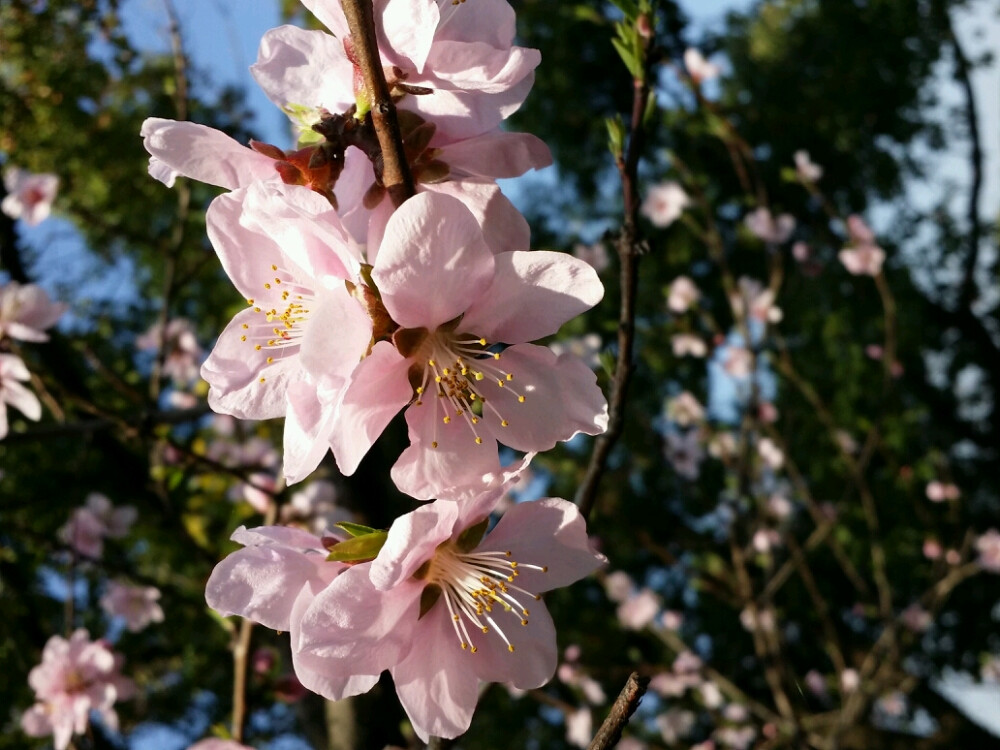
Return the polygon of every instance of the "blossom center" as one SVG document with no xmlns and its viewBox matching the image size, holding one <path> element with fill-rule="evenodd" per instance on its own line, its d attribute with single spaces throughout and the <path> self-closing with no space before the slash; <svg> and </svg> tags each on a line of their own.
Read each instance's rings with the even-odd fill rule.
<svg viewBox="0 0 1000 750">
<path fill-rule="evenodd" d="M 539 601 L 541 597 L 515 584 L 519 569 L 526 569 L 547 572 L 547 566 L 519 563 L 511 559 L 512 551 L 478 551 L 464 552 L 451 541 L 438 548 L 426 572 L 426 583 L 438 588 L 448 610 L 455 633 L 462 649 L 475 654 L 478 650 L 471 633 L 477 630 L 483 634 L 494 632 L 504 641 L 510 653 L 516 651 L 511 639 L 498 622 L 502 614 L 522 626 L 528 626 L 530 613 L 525 603 L 529 600 Z"/>
<path fill-rule="evenodd" d="M 490 411 L 497 419 L 501 427 L 509 427 L 510 421 L 484 392 L 488 385 L 511 391 L 519 405 L 526 402 L 526 396 L 514 385 L 515 374 L 505 369 L 501 352 L 492 351 L 486 338 L 476 338 L 470 334 L 456 333 L 446 325 L 431 333 L 424 329 L 400 329 L 394 336 L 394 342 L 401 354 L 411 359 L 409 375 L 415 396 L 414 406 L 423 406 L 426 398 L 432 398 L 431 408 L 436 409 L 440 403 L 443 413 L 440 421 L 447 426 L 455 419 L 463 419 L 468 426 L 476 444 L 482 444 L 479 427 L 483 414 Z M 437 447 L 436 439 L 431 445 Z"/>
<path fill-rule="evenodd" d="M 251 322 L 243 322 L 240 340 L 252 346 L 257 351 L 267 350 L 266 364 L 270 365 L 277 360 L 296 355 L 309 313 L 309 305 L 315 299 L 312 290 L 298 283 L 290 273 L 271 263 L 270 269 L 274 276 L 263 283 L 263 290 L 269 302 L 247 298 L 247 302 L 256 314 Z M 259 382 L 265 383 L 266 377 L 260 377 Z"/>
</svg>

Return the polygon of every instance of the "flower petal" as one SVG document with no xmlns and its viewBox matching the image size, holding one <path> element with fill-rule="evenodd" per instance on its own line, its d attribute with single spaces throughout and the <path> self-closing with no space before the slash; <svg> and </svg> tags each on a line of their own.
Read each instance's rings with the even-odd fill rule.
<svg viewBox="0 0 1000 750">
<path fill-rule="evenodd" d="M 464 205 L 453 197 L 432 193 L 421 193 L 409 199 L 393 213 L 387 224 L 372 276 L 382 294 L 383 301 L 392 318 L 403 327 L 433 329 L 459 316 L 489 283 L 493 272 L 493 257 L 483 238 L 478 222 Z"/>
<path fill-rule="evenodd" d="M 173 179 L 163 179 L 174 173 L 206 183 L 233 190 L 255 181 L 276 178 L 275 161 L 246 147 L 220 131 L 200 124 L 147 117 L 142 126 L 141 132 L 146 150 L 151 154 L 150 175 L 170 186 Z"/>
<path fill-rule="evenodd" d="M 412 577 L 419 567 L 432 558 L 438 545 L 446 541 L 452 536 L 459 513 L 458 503 L 434 503 L 419 508 L 396 519 L 390 528 L 384 545 L 369 569 L 369 577 L 374 588 L 380 591 L 389 591 L 402 584 Z"/>
<path fill-rule="evenodd" d="M 381 341 L 375 345 L 370 355 L 364 359 L 354 372 L 351 383 L 344 394 L 335 430 L 331 437 L 331 444 L 339 469 L 346 475 L 353 474 L 363 457 L 394 416 L 412 398 L 413 392 L 407 376 L 408 363 L 389 342 Z"/>
<path fill-rule="evenodd" d="M 301 29 L 288 24 L 269 30 L 261 39 L 257 62 L 250 67 L 251 74 L 270 99 L 282 110 L 289 104 L 312 108 L 323 107 L 332 112 L 342 112 L 354 102 L 353 85 L 353 65 L 347 58 L 340 40 L 322 31 Z"/>
<path fill-rule="evenodd" d="M 485 490 L 500 471 L 497 444 L 486 429 L 474 429 L 462 417 L 450 415 L 448 424 L 443 422 L 445 414 L 438 407 L 441 399 L 431 396 L 421 405 L 413 405 L 405 411 L 411 445 L 405 449 L 391 470 L 392 479 L 400 490 L 420 500 L 442 499 L 461 500 Z M 475 440 L 477 433 L 482 442 L 477 444 Z"/>
<path fill-rule="evenodd" d="M 594 306 L 603 298 L 604 288 L 595 270 L 587 263 L 564 253 L 541 251 L 518 251 L 495 256 L 495 273 L 490 287 L 479 296 L 463 317 L 459 330 L 475 333 L 492 342 L 519 343 L 532 341 L 556 333 L 562 324 Z"/>
<path fill-rule="evenodd" d="M 585 521 L 574 504 L 558 498 L 546 498 L 535 501 L 515 504 L 505 513 L 496 526 L 480 544 L 479 550 L 512 550 L 512 558 L 520 562 L 548 567 L 546 572 L 526 568 L 519 569 L 518 584 L 533 593 L 539 593 L 568 585 L 588 575 L 608 562 L 605 556 L 594 550 L 587 534 Z"/>
<path fill-rule="evenodd" d="M 493 406 L 485 411 L 483 420 L 501 443 L 522 451 L 540 451 L 552 449 L 556 442 L 568 440 L 579 432 L 592 435 L 599 434 L 607 428 L 607 405 L 593 372 L 571 353 L 557 357 L 549 348 L 528 344 L 519 344 L 504 350 L 496 365 L 514 376 L 501 387 L 494 381 L 484 380 L 482 389 L 487 402 Z M 501 418 L 509 423 L 502 427 Z"/>
</svg>

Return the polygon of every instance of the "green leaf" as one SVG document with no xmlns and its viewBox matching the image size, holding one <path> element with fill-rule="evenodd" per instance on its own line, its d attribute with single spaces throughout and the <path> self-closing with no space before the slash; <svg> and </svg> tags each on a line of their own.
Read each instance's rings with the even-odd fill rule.
<svg viewBox="0 0 1000 750">
<path fill-rule="evenodd" d="M 624 64 L 634 78 L 643 79 L 643 72 L 641 64 L 632 51 L 628 49 L 622 41 L 618 39 L 612 39 L 612 44 L 618 52 Z"/>
<path fill-rule="evenodd" d="M 605 123 L 608 133 L 608 148 L 614 158 L 618 160 L 622 156 L 624 151 L 625 131 L 624 122 L 619 114 L 612 118 L 606 118 Z"/>
<path fill-rule="evenodd" d="M 388 533 L 384 531 L 376 531 L 372 533 L 360 536 L 338 543 L 331 548 L 327 557 L 327 561 L 350 562 L 360 562 L 374 559 L 384 544 Z"/>
<path fill-rule="evenodd" d="M 378 529 L 345 521 L 334 524 L 334 525 L 347 533 L 352 537 L 357 537 L 378 532 Z"/>
</svg>

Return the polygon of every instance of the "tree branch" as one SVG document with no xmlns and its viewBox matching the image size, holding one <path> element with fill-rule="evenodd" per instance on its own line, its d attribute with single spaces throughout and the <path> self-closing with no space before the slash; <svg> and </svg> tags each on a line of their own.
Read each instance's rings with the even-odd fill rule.
<svg viewBox="0 0 1000 750">
<path fill-rule="evenodd" d="M 407 199 L 415 194 L 415 186 L 404 151 L 395 107 L 384 74 L 379 54 L 373 10 L 372 0 L 342 0 L 342 6 L 346 17 L 358 64 L 361 69 L 367 93 L 370 98 L 372 122 L 382 151 L 383 169 L 382 181 L 395 207 L 399 206 Z"/>
<path fill-rule="evenodd" d="M 648 687 L 649 678 L 640 678 L 637 672 L 633 672 L 629 677 L 625 685 L 612 706 L 608 715 L 589 746 L 587 750 L 607 750 L 614 747 L 621 738 L 622 732 L 628 721 L 637 708 Z"/>
</svg>

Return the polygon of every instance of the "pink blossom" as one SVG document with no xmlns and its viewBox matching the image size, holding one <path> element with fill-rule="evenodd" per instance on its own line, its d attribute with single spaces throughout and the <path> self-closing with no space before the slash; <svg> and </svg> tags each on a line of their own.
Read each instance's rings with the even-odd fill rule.
<svg viewBox="0 0 1000 750">
<path fill-rule="evenodd" d="M 156 323 L 145 333 L 136 339 L 136 345 L 139 350 L 158 351 L 162 345 L 165 354 L 163 364 L 163 374 L 173 379 L 176 384 L 183 385 L 190 384 L 198 379 L 199 367 L 203 352 L 197 341 L 191 321 L 183 318 L 176 318 L 167 322 L 162 334 L 160 324 Z"/>
<path fill-rule="evenodd" d="M 44 330 L 54 325 L 68 307 L 65 303 L 53 302 L 43 288 L 33 284 L 22 285 L 11 280 L 0 288 L 0 337 L 4 336 L 25 341 L 40 342 L 49 340 Z"/>
<path fill-rule="evenodd" d="M 823 172 L 823 168 L 812 162 L 809 153 L 804 150 L 799 150 L 794 153 L 794 160 L 797 174 L 800 180 L 809 183 L 814 183 L 821 179 Z"/>
<path fill-rule="evenodd" d="M 979 536 L 975 543 L 975 547 L 979 554 L 978 563 L 985 570 L 992 573 L 1000 573 L 1000 533 L 995 529 L 991 529 Z"/>
<path fill-rule="evenodd" d="M 553 342 L 549 344 L 549 348 L 558 356 L 568 353 L 578 358 L 592 369 L 600 368 L 600 354 L 603 348 L 603 343 L 599 334 L 589 333 L 578 337 Z"/>
<path fill-rule="evenodd" d="M 780 308 L 774 305 L 775 296 L 773 291 L 769 288 L 764 287 L 760 281 L 745 276 L 739 278 L 736 291 L 730 296 L 730 303 L 735 315 L 742 317 L 748 315 L 753 319 L 765 322 L 777 323 L 781 321 L 783 314 Z"/>
<path fill-rule="evenodd" d="M 822 698 L 828 695 L 826 680 L 822 674 L 814 669 L 806 673 L 804 681 L 809 690 L 818 697 Z"/>
<path fill-rule="evenodd" d="M 137 510 L 132 506 L 122 506 L 115 508 L 106 496 L 96 492 L 88 494 L 84 506 L 74 510 L 69 520 L 58 532 L 59 538 L 79 555 L 98 560 L 103 553 L 103 542 L 105 538 L 120 539 L 127 535 L 137 516 Z"/>
<path fill-rule="evenodd" d="M 749 718 L 749 711 L 744 705 L 736 703 L 731 703 L 724 708 L 723 717 L 728 721 L 736 723 L 741 723 L 745 721 Z"/>
<path fill-rule="evenodd" d="M 754 727 L 750 726 L 742 727 L 724 727 L 716 730 L 713 734 L 714 739 L 722 746 L 733 748 L 735 750 L 748 750 L 756 737 L 756 731 Z"/>
<path fill-rule="evenodd" d="M 746 378 L 750 375 L 752 360 L 752 353 L 747 347 L 730 345 L 726 347 L 723 362 L 723 368 L 729 375 L 735 378 Z"/>
<path fill-rule="evenodd" d="M 238 614 L 272 629 L 291 633 L 293 665 L 298 679 L 309 689 L 335 699 L 366 692 L 377 682 L 379 669 L 370 674 L 350 673 L 345 670 L 332 674 L 314 669 L 302 661 L 294 645 L 298 642 L 302 617 L 317 595 L 348 568 L 346 564 L 327 560 L 328 551 L 321 539 L 300 529 L 274 526 L 252 529 L 238 528 L 230 538 L 244 546 L 221 561 L 214 569 L 206 586 L 206 602 L 222 615 Z"/>
<path fill-rule="evenodd" d="M 901 717 L 907 712 L 907 700 L 905 695 L 899 691 L 894 691 L 886 695 L 882 696 L 877 700 L 875 705 L 876 709 L 891 717 Z"/>
<path fill-rule="evenodd" d="M 785 458 L 784 453 L 770 437 L 764 437 L 759 439 L 757 446 L 757 450 L 758 454 L 766 466 L 775 471 L 781 469 L 784 464 Z"/>
<path fill-rule="evenodd" d="M 671 343 L 673 352 L 676 357 L 680 357 L 688 355 L 699 358 L 704 357 L 707 353 L 707 346 L 703 339 L 698 336 L 691 334 L 677 334 L 671 337 Z"/>
<path fill-rule="evenodd" d="M 9 217 L 16 220 L 21 219 L 30 226 L 35 226 L 48 217 L 58 190 L 59 180 L 55 174 L 33 174 L 16 167 L 7 168 L 4 177 L 4 184 L 8 194 L 0 204 L 0 210 Z"/>
<path fill-rule="evenodd" d="M 683 614 L 674 610 L 666 610 L 662 614 L 661 621 L 662 626 L 668 630 L 675 631 L 680 630 L 684 619 Z"/>
<path fill-rule="evenodd" d="M 339 422 L 328 439 L 342 472 L 350 474 L 393 414 L 404 408 L 411 443 L 391 471 L 398 488 L 419 499 L 450 498 L 498 474 L 497 441 L 521 451 L 547 450 L 578 433 L 599 434 L 607 427 L 607 407 L 592 371 L 571 354 L 555 355 L 550 349 L 525 343 L 555 333 L 562 323 L 596 304 L 604 289 L 590 265 L 561 253 L 518 251 L 493 255 L 486 246 L 477 223 L 460 203 L 446 196 L 420 194 L 405 202 L 391 217 L 371 274 L 389 318 L 398 326 L 389 340 L 378 341 L 352 374 L 340 406 Z M 501 342 L 510 345 L 501 352 L 491 348 Z"/>
<path fill-rule="evenodd" d="M 927 484 L 925 491 L 926 497 L 933 502 L 953 501 L 958 500 L 961 496 L 961 492 L 957 486 L 953 483 L 934 480 Z"/>
<path fill-rule="evenodd" d="M 773 549 L 781 546 L 781 538 L 777 531 L 770 529 L 758 529 L 752 537 L 751 544 L 754 550 L 761 554 L 767 554 Z"/>
<path fill-rule="evenodd" d="M 875 276 L 880 273 L 885 259 L 885 252 L 880 247 L 873 245 L 864 245 L 849 249 L 843 249 L 838 254 L 838 258 L 850 274 Z"/>
<path fill-rule="evenodd" d="M 631 630 L 641 630 L 652 622 L 660 610 L 661 604 L 660 598 L 651 590 L 647 588 L 643 588 L 620 604 L 617 610 L 617 618 L 624 628 Z"/>
<path fill-rule="evenodd" d="M 922 551 L 925 557 L 930 560 L 937 560 L 943 555 L 943 549 L 941 545 L 937 540 L 929 538 L 925 540 L 922 547 Z"/>
<path fill-rule="evenodd" d="M 860 686 L 860 677 L 857 671 L 852 668 L 847 668 L 841 673 L 840 678 L 841 691 L 846 694 L 854 691 Z"/>
<path fill-rule="evenodd" d="M 337 491 L 333 483 L 326 480 L 315 480 L 293 494 L 286 505 L 282 505 L 280 518 L 283 525 L 297 525 L 318 535 L 333 529 L 335 524 L 344 521 L 353 521 L 353 514 L 336 504 Z"/>
<path fill-rule="evenodd" d="M 847 219 L 846 223 L 848 232 L 851 242 L 857 245 L 874 245 L 876 237 L 874 233 L 861 216 L 852 213 Z"/>
<path fill-rule="evenodd" d="M 684 63 L 689 75 L 696 85 L 706 80 L 710 80 L 718 77 L 720 72 L 719 66 L 707 61 L 699 50 L 695 48 L 687 48 L 684 53 Z"/>
<path fill-rule="evenodd" d="M 767 511 L 773 516 L 780 521 L 789 517 L 795 508 L 790 501 L 784 496 L 780 494 L 772 494 L 767 501 Z"/>
<path fill-rule="evenodd" d="M 682 434 L 670 433 L 666 436 L 665 453 L 667 459 L 679 476 L 692 481 L 696 480 L 700 473 L 700 464 L 704 457 L 704 452 L 698 435 L 693 429 Z"/>
<path fill-rule="evenodd" d="M 647 217 L 654 226 L 664 228 L 675 222 L 681 215 L 684 209 L 690 205 L 690 199 L 678 182 L 668 181 L 653 186 L 649 189 L 640 209 L 643 216 Z"/>
<path fill-rule="evenodd" d="M 739 616 L 741 624 L 747 631 L 752 632 L 756 630 L 767 632 L 773 632 L 776 627 L 775 615 L 773 610 L 769 608 L 756 608 L 749 606 L 742 610 Z"/>
<path fill-rule="evenodd" d="M 599 273 L 608 268 L 610 261 L 607 249 L 603 242 L 597 242 L 591 245 L 586 245 L 582 243 L 576 243 L 573 248 L 572 253 L 575 257 L 586 262 L 590 265 Z"/>
<path fill-rule="evenodd" d="M 953 566 L 958 565 L 961 561 L 961 555 L 958 550 L 952 549 L 948 549 L 945 554 L 945 559 L 946 563 Z"/>
<path fill-rule="evenodd" d="M 705 414 L 704 408 L 694 395 L 686 390 L 676 397 L 669 399 L 666 405 L 666 416 L 680 426 L 685 427 L 704 420 Z"/>
<path fill-rule="evenodd" d="M 812 257 L 812 250 L 808 244 L 802 241 L 796 241 L 792 247 L 792 254 L 795 260 L 801 263 L 804 263 L 810 261 Z"/>
<path fill-rule="evenodd" d="M 748 229 L 756 236 L 765 242 L 771 244 L 782 244 L 790 238 L 796 226 L 795 218 L 788 213 L 773 217 L 769 209 L 765 207 L 760 207 L 746 216 L 745 223 Z"/>
<path fill-rule="evenodd" d="M 924 632 L 929 629 L 933 622 L 932 615 L 918 603 L 913 603 L 901 612 L 900 618 L 904 626 L 910 630 L 917 633 Z"/>
<path fill-rule="evenodd" d="M 582 748 L 586 748 L 590 745 L 592 737 L 592 717 L 589 708 L 581 708 L 567 715 L 565 719 L 566 725 L 566 741 L 570 744 Z"/>
<path fill-rule="evenodd" d="M 69 745 L 72 735 L 85 733 L 91 709 L 99 713 L 104 724 L 113 730 L 117 729 L 118 718 L 113 706 L 119 700 L 128 700 L 135 692 L 134 682 L 120 674 L 123 661 L 121 656 L 111 651 L 104 641 L 91 642 L 88 631 L 78 628 L 68 640 L 58 636 L 51 637 L 43 650 L 41 663 L 32 669 L 28 678 L 29 685 L 35 690 L 36 703 L 21 717 L 21 727 L 28 736 L 40 737 L 52 734 L 56 750 L 63 750 Z"/>
<path fill-rule="evenodd" d="M 154 586 L 136 586 L 110 581 L 106 591 L 99 602 L 101 606 L 110 616 L 124 617 L 127 629 L 131 632 L 139 632 L 152 623 L 158 623 L 164 621 L 164 614 L 159 602 L 162 593 Z"/>
<path fill-rule="evenodd" d="M 696 717 L 693 712 L 673 706 L 665 712 L 656 717 L 656 724 L 664 741 L 668 744 L 674 744 L 688 735 L 694 727 Z"/>
<path fill-rule="evenodd" d="M 771 401 L 762 401 L 758 407 L 758 419 L 765 424 L 772 424 L 776 422 L 779 416 L 777 408 Z"/>
<path fill-rule="evenodd" d="M 667 306 L 671 311 L 679 314 L 685 312 L 695 304 L 701 296 L 698 288 L 690 278 L 686 276 L 679 276 L 671 283 L 668 293 Z"/>
<path fill-rule="evenodd" d="M 271 474 L 264 472 L 255 472 L 247 476 L 247 481 L 238 483 L 232 487 L 229 496 L 233 502 L 246 501 L 257 513 L 266 514 L 274 500 L 278 485 L 277 478 Z"/>
<path fill-rule="evenodd" d="M 714 458 L 725 461 L 735 456 L 737 451 L 737 446 L 736 439 L 732 432 L 719 432 L 713 435 L 708 444 L 708 453 Z"/>
<path fill-rule="evenodd" d="M 615 571 L 603 577 L 603 582 L 606 593 L 609 599 L 614 602 L 621 603 L 625 601 L 631 596 L 634 589 L 634 584 L 630 576 L 625 571 Z"/>
<path fill-rule="evenodd" d="M 705 682 L 699 688 L 700 695 L 705 707 L 711 710 L 715 710 L 721 706 L 724 700 L 721 690 L 717 684 L 713 682 Z"/>
<path fill-rule="evenodd" d="M 515 688 L 530 689 L 546 683 L 556 671 L 557 654 L 554 627 L 539 593 L 574 582 L 607 561 L 591 548 L 582 517 L 572 503 L 550 498 L 514 505 L 480 542 L 486 519 L 504 491 L 500 488 L 461 503 L 435 502 L 395 520 L 375 561 L 352 566 L 319 594 L 303 615 L 299 640 L 300 661 L 331 674 L 390 671 L 399 697 L 417 733 L 425 742 L 429 734 L 449 738 L 463 734 L 471 721 L 481 682 L 512 683 Z M 320 690 L 328 698 L 340 697 Z"/>
<path fill-rule="evenodd" d="M 31 376 L 23 361 L 17 355 L 0 353 L 0 440 L 8 434 L 9 428 L 7 413 L 7 405 L 15 407 L 27 418 L 37 422 L 41 417 L 41 405 L 37 397 L 20 383 L 30 380 Z"/>
</svg>

